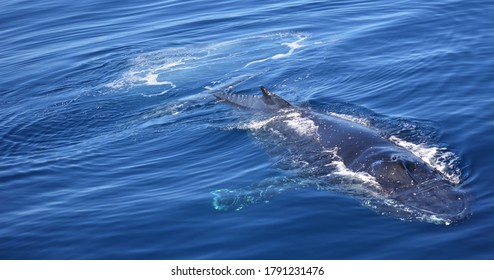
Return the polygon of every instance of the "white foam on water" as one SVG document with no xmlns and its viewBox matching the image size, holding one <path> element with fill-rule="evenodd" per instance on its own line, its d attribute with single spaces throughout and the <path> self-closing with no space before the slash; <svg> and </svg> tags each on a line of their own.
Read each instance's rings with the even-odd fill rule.
<svg viewBox="0 0 494 280">
<path fill-rule="evenodd" d="M 262 73 L 254 73 L 250 74 L 245 74 L 237 76 L 231 77 L 224 81 L 212 81 L 209 86 L 204 86 L 204 89 L 214 92 L 215 91 L 220 91 L 227 92 L 232 90 L 232 89 L 248 80 L 261 74 Z"/>
<path fill-rule="evenodd" d="M 253 120 L 243 124 L 239 124 L 237 128 L 242 129 L 249 130 L 253 131 L 263 129 L 268 129 L 272 132 L 280 133 L 276 127 L 267 127 L 273 122 L 279 122 L 279 126 L 280 125 L 284 124 L 285 130 L 287 129 L 302 137 L 313 137 L 317 140 L 319 139 L 318 130 L 318 126 L 310 119 L 302 116 L 301 112 L 290 109 L 291 110 L 284 110 L 280 111 L 278 115 L 273 116 L 266 119 L 259 119 Z"/>
<path fill-rule="evenodd" d="M 182 79 L 200 73 L 201 69 L 189 73 L 188 70 L 204 67 L 206 71 L 216 71 L 221 75 L 237 72 L 244 68 L 245 63 L 250 64 L 261 62 L 249 62 L 249 56 L 257 53 L 261 50 L 271 56 L 261 61 L 272 59 L 281 59 L 292 55 L 295 50 L 302 47 L 301 42 L 306 39 L 309 35 L 298 33 L 273 33 L 253 36 L 213 43 L 206 45 L 172 48 L 140 54 L 136 57 L 130 60 L 130 69 L 122 73 L 116 80 L 103 85 L 114 90 L 145 86 L 156 88 L 158 90 L 146 90 L 146 93 L 140 93 L 144 96 L 155 96 L 162 95 L 177 88 L 177 84 L 182 84 L 176 79 Z M 271 54 L 278 51 L 280 45 L 289 49 L 286 53 Z M 271 41 L 281 42 L 273 47 Z M 285 42 L 291 38 L 297 38 L 292 42 Z M 204 84 L 210 82 L 205 80 Z M 232 63 L 233 58 L 236 63 Z"/>
<path fill-rule="evenodd" d="M 155 68 L 155 69 L 152 70 L 156 71 L 165 70 L 169 70 L 174 68 L 177 66 L 185 64 L 185 59 L 179 59 L 175 61 L 171 61 Z M 187 67 L 186 69 L 188 69 Z"/>
<path fill-rule="evenodd" d="M 389 216 L 394 216 L 399 219 L 405 221 L 414 221 L 412 220 L 448 226 L 452 224 L 453 220 L 449 218 L 436 215 L 432 214 L 426 214 L 398 202 L 392 199 L 383 198 L 379 199 L 362 199 L 362 205 L 372 209 L 378 213 L 382 215 Z"/>
<path fill-rule="evenodd" d="M 308 118 L 302 117 L 301 113 L 297 111 L 292 111 L 294 112 L 291 112 L 285 116 L 286 118 L 283 122 L 296 133 L 300 136 L 317 136 L 317 138 L 319 138 L 317 134 L 318 128 L 317 124 L 316 126 L 314 122 L 314 121 Z"/>
<path fill-rule="evenodd" d="M 307 39 L 307 36 L 302 35 L 298 34 L 300 35 L 297 35 L 298 40 L 288 43 L 284 43 L 280 44 L 289 48 L 288 52 L 284 53 L 276 54 L 272 56 L 262 59 L 253 61 L 246 64 L 245 67 L 247 67 L 253 64 L 264 62 L 268 60 L 274 60 L 283 58 L 291 56 L 294 52 L 295 50 L 300 48 L 304 46 L 304 45 L 299 44 L 306 39 Z"/>
<path fill-rule="evenodd" d="M 172 61 L 167 61 L 162 64 L 145 66 L 141 64 L 146 64 L 140 56 L 135 61 L 135 66 L 130 70 L 122 74 L 122 76 L 116 81 L 108 83 L 104 86 L 114 89 L 120 89 L 125 87 L 146 86 L 166 86 L 166 88 L 155 94 L 141 94 L 147 97 L 162 95 L 177 87 L 172 81 L 159 81 L 160 72 L 173 70 L 177 66 L 184 64 L 185 62 L 182 58 Z"/>
<path fill-rule="evenodd" d="M 337 146 L 336 148 L 324 150 L 323 152 L 328 154 L 332 161 L 326 165 L 334 168 L 334 172 L 326 176 L 337 176 L 342 179 L 342 183 L 346 189 L 351 189 L 358 193 L 366 193 L 370 194 L 374 196 L 378 196 L 381 187 L 374 176 L 366 172 L 357 172 L 350 169 L 345 165 L 342 158 L 338 154 L 338 150 Z"/>
<path fill-rule="evenodd" d="M 353 122 L 358 123 L 365 126 L 370 126 L 370 124 L 368 120 L 363 118 L 358 118 L 354 116 L 349 115 L 330 112 L 329 114 L 336 117 Z"/>
<path fill-rule="evenodd" d="M 449 219 L 447 219 L 439 217 L 435 215 L 431 215 L 427 216 L 428 215 L 424 215 L 419 218 L 423 221 L 425 221 L 430 223 L 439 224 L 443 224 L 447 226 L 451 224 L 453 222 Z"/>
<path fill-rule="evenodd" d="M 455 169 L 455 164 L 458 160 L 458 157 L 453 153 L 446 150 L 446 148 L 433 147 L 429 147 L 423 144 L 416 144 L 406 141 L 395 136 L 391 136 L 389 140 L 402 147 L 408 150 L 421 159 L 429 165 L 437 170 L 449 181 L 454 184 L 459 184 L 461 181 L 461 172 L 459 169 Z"/>
<path fill-rule="evenodd" d="M 261 129 L 265 127 L 266 125 L 275 120 L 278 118 L 277 116 L 262 120 L 253 120 L 243 124 L 241 124 L 237 127 L 240 129 L 249 130 L 253 131 Z"/>
</svg>

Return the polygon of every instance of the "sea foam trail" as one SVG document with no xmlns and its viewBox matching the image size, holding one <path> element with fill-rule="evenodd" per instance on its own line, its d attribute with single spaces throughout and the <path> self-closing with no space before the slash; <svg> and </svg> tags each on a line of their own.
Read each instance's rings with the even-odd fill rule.
<svg viewBox="0 0 494 280">
<path fill-rule="evenodd" d="M 150 86 L 167 86 L 167 88 L 155 94 L 141 94 L 146 97 L 162 95 L 177 87 L 174 83 L 170 81 L 159 81 L 160 71 L 169 71 L 173 69 L 177 66 L 181 65 L 185 63 L 182 59 L 179 59 L 174 61 L 168 61 L 161 65 L 154 66 L 150 66 L 144 69 L 140 69 L 136 66 L 132 69 L 124 73 L 120 79 L 116 81 L 108 83 L 105 86 L 109 88 L 116 89 L 120 89 L 128 87 L 143 86 L 143 85 Z"/>
<path fill-rule="evenodd" d="M 253 61 L 246 64 L 245 67 L 247 67 L 253 64 L 264 62 L 268 60 L 272 60 L 284 58 L 292 55 L 296 49 L 303 47 L 304 46 L 299 43 L 303 41 L 307 38 L 307 37 L 300 35 L 296 35 L 299 39 L 293 42 L 289 43 L 282 43 L 282 45 L 287 46 L 289 49 L 287 53 L 276 54 L 270 57 L 263 59 Z"/>
<path fill-rule="evenodd" d="M 207 79 L 213 77 L 228 77 L 242 75 L 249 75 L 251 70 L 245 70 L 246 66 L 273 59 L 277 60 L 291 56 L 298 49 L 304 46 L 300 43 L 307 39 L 309 35 L 297 33 L 277 33 L 254 36 L 202 45 L 166 49 L 140 54 L 129 61 L 129 69 L 125 71 L 115 80 L 105 84 L 104 87 L 116 90 L 146 87 L 145 93 L 140 92 L 141 95 L 146 97 L 163 95 L 171 91 L 183 90 L 183 85 L 187 85 L 191 82 L 183 79 L 200 74 Z M 260 53 L 269 57 L 251 62 L 252 56 Z M 287 46 L 289 51 L 282 52 Z"/>
</svg>

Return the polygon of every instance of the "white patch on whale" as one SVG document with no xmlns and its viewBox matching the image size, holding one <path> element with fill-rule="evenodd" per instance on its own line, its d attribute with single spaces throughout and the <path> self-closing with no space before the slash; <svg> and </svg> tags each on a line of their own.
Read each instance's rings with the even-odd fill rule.
<svg viewBox="0 0 494 280">
<path fill-rule="evenodd" d="M 287 124 L 290 128 L 300 136 L 317 136 L 318 127 L 319 126 L 315 125 L 314 121 L 308 118 L 302 117 L 300 112 L 294 111 L 286 115 L 286 119 L 283 122 Z"/>
<path fill-rule="evenodd" d="M 314 137 L 319 140 L 318 132 L 318 126 L 311 119 L 303 117 L 301 113 L 297 111 L 287 110 L 281 110 L 278 114 L 272 117 L 265 119 L 257 120 L 253 120 L 238 126 L 239 129 L 251 130 L 252 131 L 263 129 L 268 129 L 273 132 L 277 129 L 275 128 L 268 127 L 269 124 L 275 121 L 280 121 L 285 124 L 287 128 L 288 128 L 299 136 L 306 137 Z"/>
<path fill-rule="evenodd" d="M 344 163 L 342 158 L 338 154 L 338 148 L 336 147 L 332 149 L 327 149 L 323 151 L 331 157 L 332 161 L 325 166 L 333 167 L 335 171 L 325 176 L 337 176 L 341 179 L 341 183 L 345 189 L 350 190 L 357 193 L 366 193 L 370 194 L 375 197 L 379 197 L 382 189 L 375 177 L 370 174 L 366 172 L 359 172 L 353 171 L 347 167 Z"/>
<path fill-rule="evenodd" d="M 392 136 L 388 139 L 397 145 L 402 147 L 408 150 L 421 159 L 430 166 L 434 168 L 440 172 L 446 179 L 452 183 L 458 185 L 461 181 L 461 170 L 454 167 L 456 162 L 458 161 L 458 157 L 453 153 L 448 151 L 444 148 L 434 147 L 428 147 L 423 144 L 416 144 L 406 141 L 395 136 Z"/>
</svg>

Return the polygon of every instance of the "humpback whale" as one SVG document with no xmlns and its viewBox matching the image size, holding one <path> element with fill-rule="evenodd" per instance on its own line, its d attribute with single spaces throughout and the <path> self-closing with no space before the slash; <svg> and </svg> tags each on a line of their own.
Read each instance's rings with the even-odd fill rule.
<svg viewBox="0 0 494 280">
<path fill-rule="evenodd" d="M 264 117 L 244 125 L 270 154 L 275 157 L 280 166 L 293 171 L 294 176 L 271 178 L 247 187 L 236 189 L 220 189 L 213 192 L 213 206 L 218 210 L 239 210 L 251 204 L 270 201 L 272 197 L 288 190 L 312 187 L 321 190 L 336 190 L 344 193 L 348 193 L 362 201 L 363 205 L 375 210 L 379 213 L 410 221 L 414 220 L 442 224 L 449 224 L 465 219 L 469 214 L 466 194 L 450 181 L 439 171 L 408 150 L 383 137 L 378 130 L 360 123 L 332 115 L 324 114 L 293 105 L 264 87 L 260 87 L 262 95 L 247 95 L 223 91 L 212 93 L 217 99 L 254 112 Z"/>
</svg>

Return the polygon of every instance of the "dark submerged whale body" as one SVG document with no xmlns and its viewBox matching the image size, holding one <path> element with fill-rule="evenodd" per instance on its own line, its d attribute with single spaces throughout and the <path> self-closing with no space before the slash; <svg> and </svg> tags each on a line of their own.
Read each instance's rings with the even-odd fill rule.
<svg viewBox="0 0 494 280">
<path fill-rule="evenodd" d="M 362 124 L 334 116 L 322 114 L 294 106 L 261 86 L 262 96 L 241 95 L 223 91 L 213 94 L 219 99 L 257 113 L 264 118 L 243 125 L 244 129 L 251 131 L 253 135 L 271 155 L 275 157 L 281 167 L 294 171 L 294 176 L 273 178 L 245 188 L 237 189 L 222 189 L 212 192 L 214 196 L 213 205 L 218 210 L 239 210 L 248 205 L 260 202 L 266 202 L 276 195 L 289 190 L 304 188 L 315 188 L 321 190 L 333 190 L 348 193 L 361 200 L 363 205 L 367 206 L 381 214 L 388 215 L 404 220 L 415 220 L 447 225 L 464 219 L 470 215 L 465 193 L 446 178 L 441 173 L 408 150 L 382 137 L 378 131 Z"/>
</svg>

